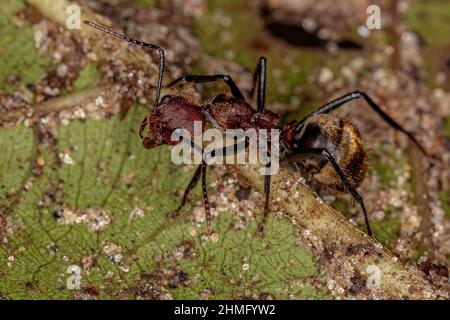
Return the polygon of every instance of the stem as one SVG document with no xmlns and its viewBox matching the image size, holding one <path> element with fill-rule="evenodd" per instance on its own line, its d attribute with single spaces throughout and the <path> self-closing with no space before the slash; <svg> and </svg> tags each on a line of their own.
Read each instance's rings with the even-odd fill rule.
<svg viewBox="0 0 450 320">
<path fill-rule="evenodd" d="M 45 114 L 51 113 L 55 113 L 82 105 L 88 101 L 96 98 L 105 94 L 105 90 L 100 87 L 93 87 L 66 96 L 57 97 L 46 101 L 42 103 L 32 106 L 32 108 L 12 110 L 2 117 L 1 120 L 3 122 L 12 122 L 16 121 L 21 118 L 23 118 L 24 114 L 27 114 L 29 118 L 37 116 L 41 116 Z"/>
<path fill-rule="evenodd" d="M 399 260 L 394 258 L 390 252 L 373 239 L 369 237 L 349 223 L 342 214 L 328 206 L 304 184 L 299 181 L 298 177 L 289 173 L 284 169 L 280 169 L 279 173 L 272 177 L 272 204 L 276 204 L 282 210 L 289 214 L 301 231 L 309 230 L 322 244 L 324 252 L 333 252 L 328 258 L 330 263 L 349 264 L 366 279 L 372 274 L 367 267 L 372 265 L 378 267 L 381 272 L 380 287 L 376 291 L 376 296 L 386 299 L 427 299 L 448 298 L 448 291 L 442 288 L 438 288 L 424 279 L 419 271 L 413 268 L 407 268 L 401 264 Z M 264 192 L 263 178 L 257 166 L 236 166 L 235 170 L 246 182 L 259 192 Z M 329 274 L 330 277 L 335 277 L 340 275 L 334 274 Z M 333 263 L 332 259 L 340 259 Z"/>
</svg>

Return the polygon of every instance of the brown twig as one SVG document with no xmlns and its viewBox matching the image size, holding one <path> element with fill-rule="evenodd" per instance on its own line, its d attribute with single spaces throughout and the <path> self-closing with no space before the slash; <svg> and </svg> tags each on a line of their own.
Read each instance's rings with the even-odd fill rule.
<svg viewBox="0 0 450 320">
<path fill-rule="evenodd" d="M 297 224 L 301 230 L 308 230 L 321 244 L 323 251 L 328 252 L 329 260 L 338 259 L 337 263 L 350 265 L 359 274 L 366 278 L 370 276 L 371 272 L 370 265 L 380 269 L 380 288 L 374 293 L 377 297 L 388 299 L 448 299 L 448 291 L 444 288 L 437 288 L 422 277 L 421 273 L 413 268 L 406 268 L 386 249 L 373 239 L 369 237 L 348 222 L 341 213 L 329 207 L 295 176 L 282 169 L 278 175 L 272 177 L 272 203 L 278 205 L 280 209 L 288 213 Z M 263 177 L 256 166 L 236 166 L 234 170 L 251 186 L 258 191 L 263 192 Z"/>
<path fill-rule="evenodd" d="M 105 90 L 101 87 L 93 87 L 65 96 L 58 97 L 51 99 L 39 104 L 37 104 L 30 108 L 21 108 L 16 110 L 12 110 L 8 112 L 0 119 L 2 123 L 9 123 L 18 121 L 26 115 L 26 118 L 34 119 L 50 113 L 57 113 L 66 110 L 71 109 L 84 104 L 87 102 L 105 94 Z"/>
</svg>

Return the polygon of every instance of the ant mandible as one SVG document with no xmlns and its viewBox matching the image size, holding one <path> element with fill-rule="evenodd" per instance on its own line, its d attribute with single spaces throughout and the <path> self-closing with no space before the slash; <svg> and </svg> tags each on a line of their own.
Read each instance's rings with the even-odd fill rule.
<svg viewBox="0 0 450 320">
<path fill-rule="evenodd" d="M 324 105 L 309 114 L 299 121 L 292 122 L 282 128 L 280 139 L 288 160 L 302 166 L 312 163 L 308 168 L 318 182 L 343 192 L 348 192 L 359 204 L 363 212 L 368 235 L 373 236 L 363 198 L 356 189 L 362 182 L 367 173 L 368 163 L 361 136 L 356 127 L 349 122 L 329 114 L 334 110 L 355 99 L 363 98 L 372 109 L 391 127 L 402 132 L 427 156 L 427 152 L 412 134 L 406 130 L 381 109 L 368 95 L 360 91 L 354 91 Z M 85 24 L 139 47 L 157 50 L 160 56 L 158 80 L 153 112 L 144 119 L 140 127 L 139 132 L 144 147 L 149 149 L 162 145 L 174 145 L 180 142 L 171 140 L 172 131 L 181 128 L 187 130 L 192 136 L 194 132 L 194 121 L 208 123 L 219 129 L 279 129 L 279 116 L 265 108 L 266 66 L 266 57 L 260 57 L 253 76 L 253 86 L 248 97 L 253 97 L 257 86 L 257 109 L 252 108 L 238 87 L 229 75 L 186 75 L 175 80 L 166 87 L 171 87 L 181 82 L 204 83 L 222 81 L 229 87 L 231 94 L 220 94 L 208 102 L 200 105 L 188 97 L 166 95 L 160 101 L 160 96 L 165 67 L 165 54 L 162 48 L 133 39 L 92 21 L 84 21 Z M 202 182 L 202 195 L 206 218 L 208 235 L 212 234 L 211 216 L 206 184 L 206 163 L 204 159 L 197 168 L 185 191 L 180 205 L 175 209 L 175 215 L 183 208 L 189 195 L 201 178 Z M 265 197 L 263 217 L 257 232 L 262 235 L 269 209 L 271 175 L 264 175 L 264 189 Z M 144 136 L 143 132 L 148 125 L 148 135 Z"/>
</svg>

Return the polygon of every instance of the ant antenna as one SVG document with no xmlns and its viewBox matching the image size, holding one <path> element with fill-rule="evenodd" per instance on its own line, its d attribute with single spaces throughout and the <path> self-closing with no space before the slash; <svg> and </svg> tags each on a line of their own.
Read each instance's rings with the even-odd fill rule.
<svg viewBox="0 0 450 320">
<path fill-rule="evenodd" d="M 88 25 L 99 30 L 108 34 L 115 37 L 128 42 L 136 46 L 158 50 L 160 59 L 159 64 L 159 72 L 157 84 L 157 89 L 154 106 L 156 111 L 159 102 L 164 72 L 165 66 L 165 54 L 163 49 L 158 46 L 152 44 L 148 44 L 128 37 L 125 35 L 116 32 L 102 25 L 92 21 L 84 20 L 83 22 Z"/>
</svg>

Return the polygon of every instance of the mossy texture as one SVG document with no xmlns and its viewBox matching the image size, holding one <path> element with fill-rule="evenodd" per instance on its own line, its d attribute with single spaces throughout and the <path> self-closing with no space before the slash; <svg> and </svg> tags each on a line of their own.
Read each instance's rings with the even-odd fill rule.
<svg viewBox="0 0 450 320">
<path fill-rule="evenodd" d="M 19 20 L 14 16 L 25 6 L 21 0 L 5 0 L 0 3 L 0 92 L 11 93 L 17 88 L 23 85 L 27 85 L 33 83 L 42 78 L 46 75 L 46 67 L 48 60 L 38 55 L 34 44 L 31 26 L 27 23 Z"/>
</svg>

